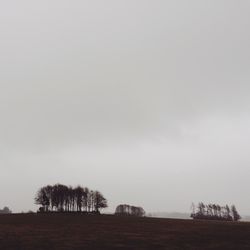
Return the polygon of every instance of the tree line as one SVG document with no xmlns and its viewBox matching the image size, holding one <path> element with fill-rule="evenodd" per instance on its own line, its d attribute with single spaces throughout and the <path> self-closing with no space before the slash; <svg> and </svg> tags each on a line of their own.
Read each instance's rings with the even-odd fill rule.
<svg viewBox="0 0 250 250">
<path fill-rule="evenodd" d="M 107 207 L 107 199 L 103 196 L 101 192 L 97 191 L 90 190 L 89 188 L 80 186 L 80 185 L 76 187 L 68 186 L 60 184 L 54 185 L 48 185 L 40 188 L 36 194 L 35 199 L 35 204 L 40 205 L 39 211 L 42 212 L 76 212 L 95 213 L 99 213 L 100 209 Z"/>
<path fill-rule="evenodd" d="M 122 205 L 118 205 L 116 208 L 115 214 L 118 215 L 127 215 L 138 216 L 140 217 L 145 216 L 145 212 L 143 208 L 134 206 L 132 206 L 125 204 L 120 204 Z"/>
<path fill-rule="evenodd" d="M 232 204 L 231 209 L 228 205 L 222 206 L 221 206 L 217 204 L 207 204 L 207 205 L 202 202 L 200 202 L 196 207 L 193 203 L 192 206 L 192 210 L 191 217 L 194 219 L 202 219 L 215 220 L 234 221 L 239 221 L 241 218 L 234 204 L 233 206 Z"/>
</svg>

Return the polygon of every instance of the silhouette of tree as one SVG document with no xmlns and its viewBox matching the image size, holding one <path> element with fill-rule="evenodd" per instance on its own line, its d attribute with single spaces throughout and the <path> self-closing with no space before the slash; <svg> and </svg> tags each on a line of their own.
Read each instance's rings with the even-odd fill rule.
<svg viewBox="0 0 250 250">
<path fill-rule="evenodd" d="M 241 218 L 241 217 L 238 212 L 234 204 L 233 206 L 232 204 L 231 209 L 234 222 L 235 221 L 239 221 Z"/>
<path fill-rule="evenodd" d="M 90 191 L 88 188 L 79 186 L 72 188 L 70 185 L 69 187 L 61 184 L 57 184 L 53 186 L 49 185 L 43 187 L 39 189 L 35 197 L 35 204 L 40 205 L 39 211 L 42 212 L 56 211 L 59 212 L 95 212 L 99 213 L 100 209 L 107 207 L 107 201 L 102 194 L 98 191 Z"/>
<path fill-rule="evenodd" d="M 217 205 L 215 204 L 212 205 L 213 210 L 213 214 L 214 216 L 218 216 L 217 207 Z"/>
<path fill-rule="evenodd" d="M 2 209 L 0 209 L 0 214 L 9 214 L 13 212 L 9 209 L 10 208 L 6 206 Z"/>
<path fill-rule="evenodd" d="M 83 188 L 79 186 L 75 188 L 74 191 L 75 198 L 76 204 L 76 211 L 81 211 L 82 207 L 82 203 L 83 189 Z"/>
<path fill-rule="evenodd" d="M 46 185 L 48 186 L 43 187 L 43 190 L 48 200 L 48 202 L 49 204 L 47 209 L 49 210 L 53 210 L 52 202 L 53 192 L 53 187 L 50 185 Z"/>
<path fill-rule="evenodd" d="M 70 186 L 68 189 L 68 201 L 69 211 L 74 211 L 75 203 L 75 194 L 74 189 Z"/>
<path fill-rule="evenodd" d="M 221 209 L 220 205 L 217 205 L 217 208 L 218 216 L 221 217 Z"/>
<path fill-rule="evenodd" d="M 221 206 L 215 204 L 211 204 L 205 205 L 201 202 L 200 202 L 197 207 L 197 209 L 196 210 L 193 204 L 192 207 L 192 211 L 190 216 L 194 219 L 202 219 L 217 220 L 221 220 L 232 221 L 232 220 L 236 221 L 240 219 L 241 218 L 236 209 L 234 205 L 231 207 L 231 211 L 228 205 L 224 206 L 221 207 Z"/>
<path fill-rule="evenodd" d="M 85 187 L 84 189 L 83 187 L 83 205 L 82 203 L 83 208 L 85 211 L 86 213 L 87 211 L 88 205 L 88 201 L 89 189 Z"/>
<path fill-rule="evenodd" d="M 94 194 L 92 190 L 90 190 L 87 195 L 87 208 L 88 212 L 91 212 L 93 209 L 93 204 Z"/>
<path fill-rule="evenodd" d="M 195 214 L 195 205 L 192 201 L 191 208 L 191 215 Z"/>
<path fill-rule="evenodd" d="M 95 191 L 94 194 L 94 204 L 95 212 L 98 212 L 99 214 L 99 210 L 103 208 L 106 208 L 107 206 L 107 201 L 104 197 L 99 191 Z"/>
<path fill-rule="evenodd" d="M 49 201 L 49 199 L 46 193 L 46 187 L 42 187 L 44 188 L 40 188 L 36 195 L 35 200 L 35 204 L 41 205 L 42 207 L 41 211 L 48 211 L 48 208 L 50 204 Z"/>
<path fill-rule="evenodd" d="M 115 214 L 118 215 L 123 215 L 136 216 L 140 217 L 145 216 L 145 212 L 143 208 L 141 207 L 132 206 L 125 204 L 121 204 L 116 207 L 116 209 Z"/>
<path fill-rule="evenodd" d="M 225 218 L 228 220 L 232 220 L 231 212 L 229 207 L 227 204 L 225 207 L 226 215 L 225 213 Z"/>
</svg>

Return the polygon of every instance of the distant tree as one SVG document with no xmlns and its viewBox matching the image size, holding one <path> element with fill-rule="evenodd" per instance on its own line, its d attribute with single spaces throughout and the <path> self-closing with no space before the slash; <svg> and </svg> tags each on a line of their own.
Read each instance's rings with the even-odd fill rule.
<svg viewBox="0 0 250 250">
<path fill-rule="evenodd" d="M 201 201 L 198 205 L 198 207 L 200 215 L 204 215 L 205 213 L 205 206 Z"/>
<path fill-rule="evenodd" d="M 116 207 L 116 209 L 115 214 L 118 215 L 123 215 L 136 216 L 140 217 L 145 216 L 146 213 L 145 212 L 143 208 L 141 207 L 132 206 L 125 204 L 121 204 Z"/>
<path fill-rule="evenodd" d="M 98 191 L 89 191 L 89 189 L 85 187 L 78 186 L 74 188 L 60 184 L 57 184 L 52 186 L 50 185 L 45 186 L 39 189 L 35 197 L 35 204 L 40 205 L 39 211 L 42 212 L 56 211 L 59 212 L 71 212 L 75 211 L 80 212 L 98 212 L 102 209 L 107 207 L 107 201 L 102 194 Z"/>
<path fill-rule="evenodd" d="M 212 204 L 208 204 L 209 212 L 209 214 L 212 218 L 213 214 L 213 205 Z"/>
<path fill-rule="evenodd" d="M 3 212 L 7 214 L 12 213 L 12 212 L 9 208 L 5 206 L 3 209 Z"/>
<path fill-rule="evenodd" d="M 43 190 L 48 200 L 49 205 L 48 206 L 48 210 L 53 210 L 53 205 L 52 201 L 53 195 L 53 187 L 50 185 L 46 185 L 48 186 L 43 187 Z"/>
<path fill-rule="evenodd" d="M 87 208 L 88 212 L 89 212 L 93 211 L 94 205 L 94 193 L 91 189 L 88 193 L 87 198 Z"/>
<path fill-rule="evenodd" d="M 195 214 L 195 205 L 192 201 L 191 208 L 191 215 Z"/>
<path fill-rule="evenodd" d="M 89 189 L 85 187 L 84 189 L 83 187 L 83 198 L 82 205 L 85 212 L 87 212 L 88 202 Z"/>
<path fill-rule="evenodd" d="M 95 212 L 99 212 L 99 210 L 107 207 L 107 201 L 104 197 L 99 191 L 95 191 L 94 194 L 94 204 Z"/>
<path fill-rule="evenodd" d="M 239 221 L 241 218 L 241 217 L 238 212 L 234 204 L 233 206 L 232 204 L 231 209 L 234 222 L 235 221 Z"/>
<path fill-rule="evenodd" d="M 0 214 L 9 214 L 13 212 L 6 206 L 2 209 L 0 209 Z"/>
<path fill-rule="evenodd" d="M 225 212 L 225 218 L 228 220 L 232 220 L 231 212 L 229 206 L 227 205 L 225 206 L 225 210 L 226 214 Z"/>
<path fill-rule="evenodd" d="M 35 197 L 35 204 L 41 205 L 42 206 L 40 210 L 42 212 L 48 211 L 48 208 L 50 204 L 49 199 L 49 198 L 46 193 L 46 187 L 43 187 L 39 189 Z"/>
<path fill-rule="evenodd" d="M 194 219 L 200 219 L 217 220 L 221 220 L 230 221 L 234 220 L 236 221 L 240 219 L 240 217 L 234 205 L 232 207 L 231 211 L 228 205 L 224 206 L 222 206 L 215 204 L 211 204 L 205 205 L 201 202 L 200 202 L 197 207 L 197 209 L 196 210 L 194 205 L 192 205 L 192 211 L 190 217 L 192 217 Z"/>
<path fill-rule="evenodd" d="M 217 205 L 217 208 L 218 216 L 221 217 L 221 209 L 220 205 Z"/>
<path fill-rule="evenodd" d="M 80 212 L 82 210 L 83 198 L 83 193 L 84 191 L 82 187 L 81 186 L 77 186 L 74 190 L 74 192 L 76 203 L 76 210 Z"/>
<path fill-rule="evenodd" d="M 215 204 L 212 205 L 213 210 L 213 214 L 214 216 L 218 216 L 217 207 L 217 205 Z"/>
<path fill-rule="evenodd" d="M 68 195 L 67 200 L 68 198 L 68 211 L 74 211 L 75 203 L 75 193 L 74 189 L 70 186 L 69 185 L 68 191 Z"/>
</svg>

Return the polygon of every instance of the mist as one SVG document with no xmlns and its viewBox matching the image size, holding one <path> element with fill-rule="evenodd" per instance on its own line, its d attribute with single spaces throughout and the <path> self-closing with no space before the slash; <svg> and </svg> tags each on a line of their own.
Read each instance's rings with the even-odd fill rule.
<svg viewBox="0 0 250 250">
<path fill-rule="evenodd" d="M 101 190 L 108 200 L 109 206 L 107 210 L 113 212 L 116 206 L 121 203 L 140 205 L 148 212 L 167 211 L 189 212 L 191 203 L 202 201 L 206 203 L 235 204 L 242 215 L 250 212 L 247 192 L 250 188 L 249 176 L 250 118 L 250 70 L 250 32 L 249 1 L 214 0 L 166 1 L 150 1 L 140 0 L 123 2 L 114 0 L 102 1 L 12 1 L 2 3 L 0 10 L 0 88 L 0 113 L 1 117 L 0 128 L 0 187 L 1 206 L 7 205 L 14 211 L 36 210 L 33 197 L 40 186 L 61 182 L 67 185 L 81 184 Z"/>
</svg>

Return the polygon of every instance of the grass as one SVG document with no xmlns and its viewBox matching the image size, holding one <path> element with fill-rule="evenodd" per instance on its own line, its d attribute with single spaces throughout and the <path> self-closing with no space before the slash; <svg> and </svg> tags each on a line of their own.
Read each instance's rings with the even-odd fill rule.
<svg viewBox="0 0 250 250">
<path fill-rule="evenodd" d="M 96 215 L 62 214 L 13 214 L 11 215 L 0 215 L 0 249 L 16 249 L 20 250 L 33 249 L 53 250 L 62 249 L 144 249 L 242 249 L 250 249 L 250 223 L 240 222 L 198 221 L 170 219 L 150 218 L 122 217 L 107 215 L 100 216 Z"/>
</svg>

